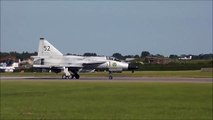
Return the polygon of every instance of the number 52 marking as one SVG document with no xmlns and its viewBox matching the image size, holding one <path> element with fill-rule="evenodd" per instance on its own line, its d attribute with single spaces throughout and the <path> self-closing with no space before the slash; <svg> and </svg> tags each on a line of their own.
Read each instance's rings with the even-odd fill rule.
<svg viewBox="0 0 213 120">
<path fill-rule="evenodd" d="M 50 46 L 44 46 L 44 51 L 50 51 Z"/>
</svg>

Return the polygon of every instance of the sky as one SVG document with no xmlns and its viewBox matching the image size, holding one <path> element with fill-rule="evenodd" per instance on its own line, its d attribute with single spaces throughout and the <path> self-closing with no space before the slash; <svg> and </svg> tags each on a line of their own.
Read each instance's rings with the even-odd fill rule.
<svg viewBox="0 0 213 120">
<path fill-rule="evenodd" d="M 201 54 L 212 53 L 212 0 L 200 1 L 162 1 L 113 1 L 55 1 L 1 1 L 1 52 L 7 52 L 14 51 L 21 52 L 25 51 L 34 52 L 38 50 L 38 44 L 41 37 L 45 38 L 64 54 L 68 53 L 79 54 L 83 54 L 87 52 L 97 53 L 99 55 L 105 55 L 110 56 L 114 53 L 120 53 L 123 55 L 140 55 L 142 51 L 148 51 L 152 54 L 161 54 L 168 57 L 171 54 L 175 54 L 179 55 L 184 54 L 192 54 L 196 55 Z"/>
</svg>

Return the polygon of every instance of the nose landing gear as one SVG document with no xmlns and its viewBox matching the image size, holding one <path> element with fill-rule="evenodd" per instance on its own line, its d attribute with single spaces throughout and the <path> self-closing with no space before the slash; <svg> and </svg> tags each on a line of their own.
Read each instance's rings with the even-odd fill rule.
<svg viewBox="0 0 213 120">
<path fill-rule="evenodd" d="M 112 78 L 113 80 L 112 71 L 109 71 L 109 77 L 110 81 Z"/>
</svg>

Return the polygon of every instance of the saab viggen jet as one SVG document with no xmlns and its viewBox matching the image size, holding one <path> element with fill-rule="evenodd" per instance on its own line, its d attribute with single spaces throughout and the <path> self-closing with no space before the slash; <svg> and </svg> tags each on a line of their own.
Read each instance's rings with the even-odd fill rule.
<svg viewBox="0 0 213 120">
<path fill-rule="evenodd" d="M 36 56 L 31 56 L 34 60 L 33 65 L 34 68 L 51 70 L 51 71 L 56 73 L 63 72 L 62 78 L 65 79 L 69 78 L 73 79 L 74 78 L 79 79 L 80 77 L 79 72 L 84 71 L 88 71 L 101 70 L 105 70 L 109 71 L 109 79 L 113 79 L 112 74 L 114 72 L 120 72 L 124 70 L 129 70 L 133 71 L 133 70 L 137 69 L 137 66 L 124 62 L 122 62 L 112 57 L 100 56 L 88 56 L 68 55 L 64 55 L 58 50 L 50 43 L 44 38 L 40 38 L 38 51 L 38 55 Z"/>
</svg>

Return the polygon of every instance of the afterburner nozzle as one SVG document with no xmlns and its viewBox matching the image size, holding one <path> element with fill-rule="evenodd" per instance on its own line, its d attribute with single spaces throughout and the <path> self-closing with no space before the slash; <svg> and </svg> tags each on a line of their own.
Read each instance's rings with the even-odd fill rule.
<svg viewBox="0 0 213 120">
<path fill-rule="evenodd" d="M 138 66 L 137 65 L 133 63 L 129 63 L 128 68 L 128 70 L 134 70 L 138 69 Z"/>
</svg>

